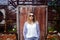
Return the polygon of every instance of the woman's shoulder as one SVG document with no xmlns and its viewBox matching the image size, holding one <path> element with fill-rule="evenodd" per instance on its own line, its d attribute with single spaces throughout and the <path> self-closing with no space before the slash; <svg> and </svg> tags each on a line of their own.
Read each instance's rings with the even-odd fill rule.
<svg viewBox="0 0 60 40">
<path fill-rule="evenodd" d="M 34 23 L 39 24 L 39 22 L 37 21 Z"/>
</svg>

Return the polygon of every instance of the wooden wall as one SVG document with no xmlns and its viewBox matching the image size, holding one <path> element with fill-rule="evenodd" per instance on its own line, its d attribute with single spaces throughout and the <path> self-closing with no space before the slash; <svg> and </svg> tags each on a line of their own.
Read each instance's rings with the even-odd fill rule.
<svg viewBox="0 0 60 40">
<path fill-rule="evenodd" d="M 45 34 L 46 34 L 46 6 L 34 7 L 34 10 L 33 10 L 35 15 L 36 15 L 36 17 L 40 25 L 40 38 L 41 40 L 45 40 L 45 37 L 46 35 Z M 30 9 L 27 9 L 27 7 L 23 8 L 22 10 L 20 10 L 21 13 L 20 13 L 20 40 L 23 40 L 23 35 L 22 35 L 23 34 L 23 25 L 24 25 L 24 23 L 26 21 L 27 18 L 27 14 L 28 12 L 32 11 L 30 7 L 28 7 L 28 8 L 30 8 Z M 29 10 L 29 11 L 28 11 Z"/>
</svg>

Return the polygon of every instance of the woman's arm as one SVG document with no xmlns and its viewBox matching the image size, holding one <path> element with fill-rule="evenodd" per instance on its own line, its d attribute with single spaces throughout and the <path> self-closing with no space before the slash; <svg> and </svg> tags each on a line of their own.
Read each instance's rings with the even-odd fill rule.
<svg viewBox="0 0 60 40">
<path fill-rule="evenodd" d="M 23 34 L 24 38 L 26 38 L 27 29 L 26 26 L 26 22 L 24 23 Z"/>
<path fill-rule="evenodd" d="M 40 38 L 40 27 L 38 21 L 37 23 L 37 30 L 38 38 Z"/>
</svg>

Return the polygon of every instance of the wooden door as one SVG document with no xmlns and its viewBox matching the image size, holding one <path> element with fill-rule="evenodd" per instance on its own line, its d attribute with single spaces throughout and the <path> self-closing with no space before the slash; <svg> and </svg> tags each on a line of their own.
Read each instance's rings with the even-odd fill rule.
<svg viewBox="0 0 60 40">
<path fill-rule="evenodd" d="M 24 23 L 27 19 L 27 14 L 28 12 L 32 12 L 33 11 L 36 16 L 37 19 L 40 25 L 40 38 L 41 40 L 45 40 L 46 30 L 47 26 L 46 28 L 46 14 L 47 10 L 46 12 L 46 6 L 38 6 L 40 7 L 36 6 L 37 7 L 31 6 L 33 7 L 21 7 L 20 10 L 20 40 L 23 40 L 23 27 Z"/>
</svg>

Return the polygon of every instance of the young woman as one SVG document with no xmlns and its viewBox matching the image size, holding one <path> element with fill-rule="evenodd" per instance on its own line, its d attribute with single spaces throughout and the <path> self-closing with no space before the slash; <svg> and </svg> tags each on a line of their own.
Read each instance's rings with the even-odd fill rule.
<svg viewBox="0 0 60 40">
<path fill-rule="evenodd" d="M 28 18 L 26 22 L 24 24 L 23 32 L 24 40 L 38 40 L 40 37 L 40 31 L 39 24 L 36 20 L 35 15 L 32 13 L 28 13 Z"/>
</svg>

